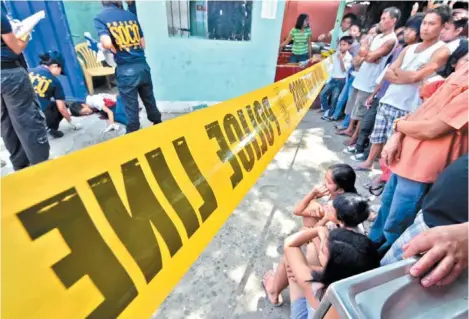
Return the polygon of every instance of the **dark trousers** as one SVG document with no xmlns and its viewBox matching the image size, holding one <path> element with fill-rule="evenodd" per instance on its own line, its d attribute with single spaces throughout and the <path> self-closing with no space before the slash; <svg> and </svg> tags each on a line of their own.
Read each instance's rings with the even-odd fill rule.
<svg viewBox="0 0 469 319">
<path fill-rule="evenodd" d="M 28 73 L 24 68 L 19 67 L 12 69 L 2 69 L 1 74 L 1 135 L 5 145 L 10 154 L 10 159 L 15 170 L 21 169 L 31 165 L 39 163 L 48 159 L 50 147 L 48 142 L 45 119 L 44 115 L 40 108 L 39 102 L 31 84 Z"/>
<path fill-rule="evenodd" d="M 329 115 L 333 114 L 339 96 L 346 83 L 346 78 L 341 79 L 331 78 L 329 82 L 324 87 L 320 94 L 320 98 L 321 106 L 322 110 L 330 110 Z"/>
<path fill-rule="evenodd" d="M 370 135 L 372 134 L 375 122 L 377 112 L 379 104 L 379 99 L 374 98 L 372 104 L 365 114 L 364 118 L 361 120 L 360 129 L 359 135 L 357 140 L 356 147 L 357 153 L 369 153 L 368 145 L 370 145 L 369 140 Z"/>
<path fill-rule="evenodd" d="M 56 102 L 52 102 L 45 108 L 44 113 L 46 117 L 46 124 L 48 128 L 54 130 L 58 130 L 59 126 L 60 123 L 63 118 L 63 116 L 59 111 Z"/>
<path fill-rule="evenodd" d="M 126 128 L 127 134 L 140 129 L 139 112 L 138 96 L 140 96 L 146 110 L 148 120 L 156 124 L 161 123 L 161 115 L 156 105 L 156 101 L 153 92 L 153 88 L 150 71 L 150 68 L 146 62 L 139 62 L 141 63 L 126 64 L 118 65 L 116 71 L 116 80 L 119 93 L 124 103 L 128 123 Z"/>
</svg>

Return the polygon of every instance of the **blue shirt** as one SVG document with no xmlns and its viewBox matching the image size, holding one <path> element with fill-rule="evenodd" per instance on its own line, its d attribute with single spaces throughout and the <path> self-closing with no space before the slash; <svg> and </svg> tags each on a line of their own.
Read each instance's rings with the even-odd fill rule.
<svg viewBox="0 0 469 319">
<path fill-rule="evenodd" d="M 15 54 L 7 45 L 3 40 L 2 38 L 1 41 L 1 60 L 5 62 L 10 62 L 14 61 L 19 60 L 19 55 Z M 12 32 L 12 28 L 9 20 L 7 16 L 3 10 L 2 9 L 1 16 L 1 34 L 7 34 Z"/>
<path fill-rule="evenodd" d="M 143 32 L 135 14 L 119 8 L 115 6 L 107 6 L 95 17 L 94 21 L 99 37 L 105 35 L 109 35 L 116 50 L 115 59 L 116 64 L 132 63 L 145 61 L 144 51 L 140 44 L 140 41 L 143 36 Z"/>
<path fill-rule="evenodd" d="M 40 104 L 43 111 L 52 103 L 52 99 L 57 100 L 65 100 L 65 94 L 62 86 L 60 82 L 46 67 L 42 66 L 37 67 L 29 70 L 29 76 L 33 87 L 39 99 Z"/>
</svg>

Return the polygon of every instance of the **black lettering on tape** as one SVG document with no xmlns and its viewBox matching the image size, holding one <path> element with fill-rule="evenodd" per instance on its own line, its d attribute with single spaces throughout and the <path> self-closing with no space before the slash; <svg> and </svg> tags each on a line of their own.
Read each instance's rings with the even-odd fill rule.
<svg viewBox="0 0 469 319">
<path fill-rule="evenodd" d="M 319 80 L 316 69 L 311 72 L 311 76 L 313 88 L 316 87 L 317 84 Z"/>
<path fill-rule="evenodd" d="M 271 146 L 273 145 L 274 141 L 274 134 L 272 126 L 265 113 L 264 113 L 262 105 L 258 101 L 254 101 L 253 104 L 254 111 L 256 118 L 256 119 L 262 128 L 269 144 Z"/>
<path fill-rule="evenodd" d="M 251 131 L 248 125 L 247 121 L 245 117 L 242 109 L 241 109 L 237 111 L 238 117 L 239 118 L 244 130 L 245 136 L 249 136 L 251 135 Z M 262 156 L 261 150 L 259 146 L 258 142 L 255 136 L 253 136 L 251 142 L 251 144 L 255 151 L 257 160 L 259 160 Z"/>
<path fill-rule="evenodd" d="M 242 142 L 245 137 L 242 130 L 240 125 L 235 117 L 231 114 L 227 114 L 224 118 L 224 129 L 228 139 L 231 145 L 238 141 Z M 254 165 L 255 159 L 253 150 L 250 143 L 246 143 L 244 147 L 237 153 L 244 168 L 247 172 L 251 171 Z"/>
<path fill-rule="evenodd" d="M 311 84 L 311 80 L 310 76 L 308 76 L 304 78 L 305 83 L 308 90 L 309 91 L 310 91 L 312 87 Z"/>
<path fill-rule="evenodd" d="M 200 224 L 195 211 L 185 195 L 182 191 L 170 170 L 161 148 L 158 148 L 145 154 L 147 160 L 154 176 L 161 190 L 183 223 L 186 231 L 189 238 L 195 233 L 200 226 Z"/>
<path fill-rule="evenodd" d="M 199 208 L 200 216 L 201 214 L 202 221 L 204 221 L 212 214 L 214 210 L 218 207 L 217 200 L 213 191 L 206 179 L 200 171 L 200 170 L 192 155 L 188 145 L 184 137 L 182 137 L 173 141 L 173 145 L 175 149 L 179 159 L 186 173 L 197 190 L 201 196 L 204 202 Z"/>
<path fill-rule="evenodd" d="M 318 68 L 313 71 L 313 74 L 315 78 L 315 85 L 316 85 L 321 81 L 322 77 L 321 78 L 322 73 L 319 68 Z"/>
<path fill-rule="evenodd" d="M 233 190 L 239 183 L 243 178 L 243 173 L 240 165 L 238 161 L 236 156 L 231 151 L 220 127 L 218 120 L 205 126 L 207 134 L 210 139 L 215 139 L 219 145 L 219 149 L 217 152 L 218 157 L 223 163 L 227 161 L 229 162 L 233 170 L 233 173 L 230 177 Z"/>
<path fill-rule="evenodd" d="M 269 120 L 272 124 L 272 122 L 276 124 L 278 136 L 282 135 L 281 134 L 281 130 L 279 122 L 273 111 L 269 102 L 269 101 L 268 97 L 263 97 L 262 99 L 262 103 L 264 110 L 265 114 L 266 113 Z"/>
<path fill-rule="evenodd" d="M 298 112 L 299 110 L 299 106 L 298 108 L 299 102 L 297 96 L 297 95 L 295 88 L 295 84 L 294 86 L 295 81 L 291 81 L 293 82 L 289 83 L 289 90 L 293 97 L 294 103 L 297 110 Z"/>
<path fill-rule="evenodd" d="M 305 81 L 302 79 L 300 79 L 300 88 L 302 99 L 302 108 L 306 107 L 308 102 L 308 98 L 309 94 L 307 89 L 306 86 Z"/>
<path fill-rule="evenodd" d="M 311 75 L 309 76 L 308 76 L 305 80 L 307 87 L 308 91 L 311 92 L 313 90 L 314 86 Z"/>
<path fill-rule="evenodd" d="M 260 146 L 262 154 L 263 156 L 267 151 L 267 144 L 266 139 L 264 135 L 263 130 L 259 125 L 259 124 L 256 120 L 250 105 L 247 105 L 246 108 L 247 112 L 255 131 L 259 137 L 261 141 L 261 145 Z"/>
<path fill-rule="evenodd" d="M 152 191 L 137 161 L 133 160 L 122 165 L 123 179 L 130 209 L 130 214 L 124 205 L 110 176 L 107 172 L 92 178 L 88 182 L 104 214 L 119 238 L 140 268 L 147 282 L 151 281 L 162 268 L 162 260 L 160 247 L 150 223 L 151 222 L 162 236 L 172 256 L 182 247 L 182 241 L 173 223 L 164 210 Z"/>
<path fill-rule="evenodd" d="M 70 249 L 70 253 L 51 267 L 65 287 L 69 288 L 82 278 L 88 275 L 103 297 L 103 301 L 86 317 L 92 319 L 115 318 L 128 306 L 138 293 L 130 277 L 106 244 L 95 226 L 75 189 L 72 188 L 45 200 L 19 213 L 18 217 L 33 241 L 47 233 L 57 228 Z"/>
</svg>

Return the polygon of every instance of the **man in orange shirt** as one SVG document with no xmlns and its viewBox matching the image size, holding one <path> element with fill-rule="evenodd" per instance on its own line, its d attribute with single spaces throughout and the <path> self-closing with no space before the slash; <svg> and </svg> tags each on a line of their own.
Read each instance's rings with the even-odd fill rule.
<svg viewBox="0 0 469 319">
<path fill-rule="evenodd" d="M 468 151 L 468 63 L 464 62 L 456 67 L 456 71 L 452 74 L 440 88 L 413 113 L 394 121 L 393 126 L 394 134 L 388 141 L 383 151 L 382 155 L 393 172 L 383 192 L 382 199 L 382 204 L 375 222 L 371 229 L 369 237 L 379 248 L 379 253 L 384 254 L 396 240 L 414 220 L 419 207 L 426 193 L 442 171 L 450 164 Z"/>
</svg>

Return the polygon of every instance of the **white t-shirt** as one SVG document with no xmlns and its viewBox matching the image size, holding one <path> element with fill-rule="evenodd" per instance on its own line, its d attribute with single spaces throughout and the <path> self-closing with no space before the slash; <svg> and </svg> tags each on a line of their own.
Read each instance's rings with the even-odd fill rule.
<svg viewBox="0 0 469 319">
<path fill-rule="evenodd" d="M 86 97 L 86 101 L 85 103 L 93 109 L 100 111 L 102 111 L 105 104 L 104 99 L 106 98 L 112 100 L 116 103 L 116 97 L 113 95 L 102 93 L 103 94 L 90 95 Z"/>
<path fill-rule="evenodd" d="M 340 62 L 339 55 L 340 52 L 336 52 L 333 56 L 333 63 L 331 73 L 331 77 L 334 78 L 338 78 L 343 79 L 341 78 L 346 78 L 347 74 L 347 72 L 351 66 L 352 64 L 352 56 L 347 50 L 343 58 L 343 62 L 345 69 L 345 71 L 342 70 Z"/>
<path fill-rule="evenodd" d="M 385 67 L 388 58 L 392 53 L 394 49 L 398 42 L 396 35 L 394 32 L 387 35 L 380 34 L 376 36 L 371 44 L 369 52 L 372 52 L 376 50 L 389 40 L 394 40 L 395 43 L 393 49 L 385 56 L 381 57 L 378 63 L 373 63 L 363 62 L 360 68 L 356 74 L 354 81 L 352 86 L 358 90 L 369 93 L 373 92 L 376 86 L 376 80 L 379 76 Z"/>
<path fill-rule="evenodd" d="M 381 103 L 385 103 L 403 111 L 412 112 L 418 108 L 422 102 L 419 91 L 420 88 L 424 81 L 420 82 L 407 84 L 390 84 L 385 94 L 380 101 Z M 429 62 L 433 53 L 445 44 L 441 41 L 437 42 L 423 51 L 418 53 L 415 52 L 417 48 L 421 43 L 410 45 L 407 50 L 403 59 L 400 69 L 408 71 L 416 71 L 424 65 Z M 428 79 L 433 76 L 433 74 L 426 78 Z"/>
<path fill-rule="evenodd" d="M 456 49 L 457 49 L 460 43 L 460 38 L 457 39 L 452 41 L 448 43 L 446 43 L 446 47 L 448 47 L 450 51 L 450 54 L 453 54 Z"/>
<path fill-rule="evenodd" d="M 339 29 L 337 40 L 337 44 L 339 44 L 340 38 L 342 38 L 344 36 L 348 36 L 349 34 L 348 30 L 344 31 L 340 28 Z M 330 33 L 331 39 L 334 31 L 334 30 L 333 28 L 330 32 Z M 332 39 L 331 40 L 332 42 Z"/>
</svg>

